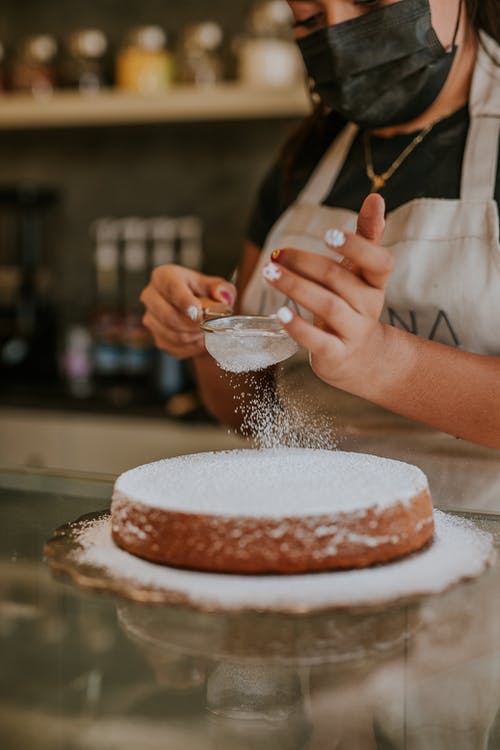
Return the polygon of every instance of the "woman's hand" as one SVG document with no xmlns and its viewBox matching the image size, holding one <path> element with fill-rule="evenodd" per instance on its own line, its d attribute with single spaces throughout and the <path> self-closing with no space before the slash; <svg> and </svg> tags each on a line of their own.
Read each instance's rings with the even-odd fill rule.
<svg viewBox="0 0 500 750">
<path fill-rule="evenodd" d="M 355 392 L 359 380 L 370 376 L 370 369 L 378 364 L 379 355 L 383 350 L 384 328 L 379 319 L 384 305 L 385 289 L 393 267 L 392 255 L 377 244 L 382 238 L 384 223 L 384 201 L 377 195 L 370 195 L 360 211 L 357 234 L 348 234 L 335 230 L 327 232 L 327 245 L 345 257 L 342 263 L 324 256 L 288 249 L 275 252 L 271 263 L 263 271 L 267 281 L 314 315 L 314 325 L 305 321 L 288 307 L 282 308 L 278 314 L 288 332 L 299 344 L 310 352 L 311 366 L 316 375 L 329 384 Z"/>
<path fill-rule="evenodd" d="M 204 338 L 199 326 L 203 315 L 203 298 L 220 302 L 232 309 L 236 298 L 236 290 L 234 286 L 222 278 L 207 276 L 195 271 L 176 265 L 166 265 L 154 269 L 148 285 L 141 294 L 141 300 L 146 309 L 142 322 L 150 331 L 158 347 L 180 359 L 190 358 L 205 353 Z"/>
</svg>

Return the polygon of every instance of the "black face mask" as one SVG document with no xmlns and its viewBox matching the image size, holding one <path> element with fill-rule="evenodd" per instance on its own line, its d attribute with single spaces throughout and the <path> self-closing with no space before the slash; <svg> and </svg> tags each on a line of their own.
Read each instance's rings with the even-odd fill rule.
<svg viewBox="0 0 500 750">
<path fill-rule="evenodd" d="M 429 0 L 401 0 L 394 4 L 368 13 L 364 16 L 321 29 L 297 41 L 308 73 L 315 85 L 314 90 L 325 104 L 345 119 L 368 129 L 408 122 L 422 114 L 436 100 L 448 77 L 456 54 L 455 42 L 459 24 L 458 20 L 451 49 L 447 51 L 442 45 L 433 29 Z M 460 20 L 461 0 L 458 18 Z"/>
</svg>

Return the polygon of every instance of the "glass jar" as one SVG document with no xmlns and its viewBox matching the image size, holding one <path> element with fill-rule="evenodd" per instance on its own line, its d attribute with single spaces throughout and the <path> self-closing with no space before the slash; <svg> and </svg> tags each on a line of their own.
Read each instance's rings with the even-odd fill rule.
<svg viewBox="0 0 500 750">
<path fill-rule="evenodd" d="M 135 93 L 151 95 L 160 94 L 171 87 L 174 75 L 174 58 L 172 53 L 167 47 L 167 36 L 164 30 L 158 26 L 152 25 L 134 28 L 130 31 L 124 45 L 118 54 L 116 66 L 116 76 L 117 84 L 120 89 Z"/>
<path fill-rule="evenodd" d="M 222 55 L 223 31 L 217 23 L 210 21 L 205 22 L 191 25 L 185 28 L 181 38 L 179 49 L 179 80 L 184 83 L 191 84 L 202 87 L 215 85 L 224 79 L 224 61 Z"/>
<path fill-rule="evenodd" d="M 235 40 L 235 52 L 237 57 L 239 77 L 244 85 L 263 88 L 289 88 L 299 85 L 304 79 L 304 69 L 301 56 L 293 37 L 291 25 L 293 18 L 289 7 L 285 0 L 259 0 L 251 6 L 247 22 L 247 33 Z"/>
<path fill-rule="evenodd" d="M 101 90 L 106 84 L 106 55 L 108 48 L 108 41 L 106 36 L 100 29 L 85 29 L 73 32 L 67 39 L 66 48 L 67 53 L 62 66 L 62 75 L 65 86 L 77 89 L 83 93 L 91 93 Z"/>
<path fill-rule="evenodd" d="M 247 19 L 247 25 L 248 31 L 260 36 L 265 36 L 292 39 L 293 35 L 291 28 L 293 21 L 293 15 L 286 0 L 255 0 L 250 7 Z"/>
<path fill-rule="evenodd" d="M 57 84 L 57 59 L 58 47 L 56 39 L 49 34 L 27 37 L 21 44 L 15 57 L 12 68 L 12 88 L 17 91 L 29 92 L 35 96 L 43 97 L 51 94 Z"/>
</svg>

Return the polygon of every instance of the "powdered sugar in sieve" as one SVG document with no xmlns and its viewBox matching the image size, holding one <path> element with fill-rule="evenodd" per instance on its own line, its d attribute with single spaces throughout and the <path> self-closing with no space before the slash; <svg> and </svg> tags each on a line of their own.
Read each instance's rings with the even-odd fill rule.
<svg viewBox="0 0 500 750">
<path fill-rule="evenodd" d="M 133 587 L 135 594 L 128 594 L 135 599 L 180 602 L 202 609 L 231 611 L 242 609 L 275 612 L 308 612 L 339 608 L 383 605 L 430 594 L 438 594 L 460 581 L 476 578 L 493 562 L 495 555 L 492 537 L 465 520 L 435 510 L 436 533 L 432 545 L 404 559 L 384 565 L 358 570 L 284 576 L 247 576 L 201 573 L 175 569 L 147 562 L 133 556 L 117 547 L 111 539 L 111 523 L 109 515 L 78 524 L 72 535 L 76 546 L 69 555 L 71 565 L 56 565 L 60 569 L 75 573 L 74 577 L 91 587 L 102 588 L 126 594 L 128 587 Z M 108 580 L 108 586 L 99 581 L 100 572 Z M 86 570 L 78 576 L 78 566 Z"/>
<path fill-rule="evenodd" d="M 204 322 L 201 327 L 205 334 L 205 343 L 207 350 L 216 360 L 221 368 L 231 373 L 240 373 L 262 370 L 286 360 L 298 351 L 298 346 L 283 327 L 276 316 L 246 316 L 242 315 L 220 318 Z"/>
</svg>

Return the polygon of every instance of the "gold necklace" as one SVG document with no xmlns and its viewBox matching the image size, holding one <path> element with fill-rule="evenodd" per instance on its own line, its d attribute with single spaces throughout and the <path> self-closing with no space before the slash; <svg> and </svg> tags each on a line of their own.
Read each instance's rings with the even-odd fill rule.
<svg viewBox="0 0 500 750">
<path fill-rule="evenodd" d="M 417 134 L 413 140 L 396 159 L 386 171 L 381 174 L 375 173 L 374 169 L 370 135 L 369 131 L 364 132 L 365 161 L 366 167 L 366 173 L 372 184 L 371 189 L 372 194 L 378 192 L 385 187 L 388 181 L 413 151 L 424 139 L 429 134 L 436 124 L 445 119 L 449 115 L 447 114 L 432 122 Z"/>
</svg>

